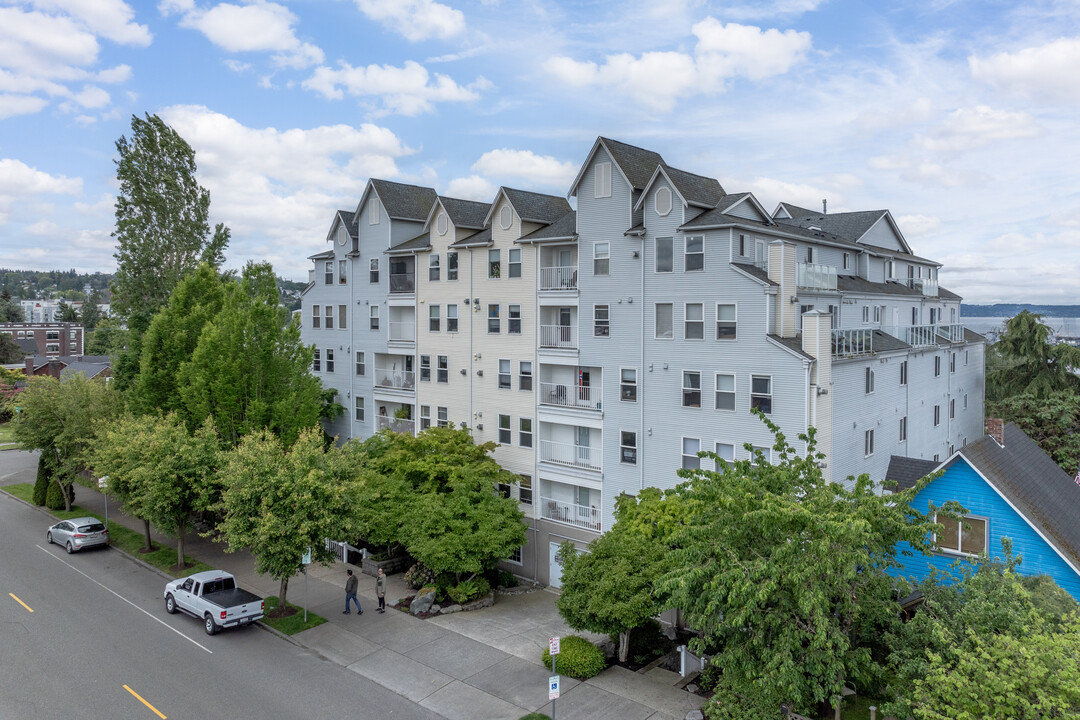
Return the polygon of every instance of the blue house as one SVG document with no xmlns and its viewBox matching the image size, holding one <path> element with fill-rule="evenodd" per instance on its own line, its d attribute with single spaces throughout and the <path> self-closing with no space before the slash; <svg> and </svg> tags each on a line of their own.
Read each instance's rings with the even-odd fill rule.
<svg viewBox="0 0 1080 720">
<path fill-rule="evenodd" d="M 920 581 L 927 576 L 931 566 L 944 573 L 957 558 L 976 558 L 985 551 L 991 558 L 1002 556 L 1002 537 L 1012 538 L 1014 556 L 1023 558 L 1017 572 L 1027 575 L 1046 574 L 1080 602 L 1080 486 L 1047 455 L 1016 425 L 992 419 L 987 421 L 987 436 L 958 450 L 943 463 L 893 456 L 885 479 L 896 481 L 898 490 L 912 488 L 919 479 L 942 468 L 945 472 L 916 495 L 911 506 L 926 513 L 931 503 L 938 508 L 951 499 L 958 502 L 968 511 L 964 524 L 944 517 L 938 520 L 946 529 L 936 539 L 940 552 L 929 557 L 918 553 L 900 559 L 904 567 L 897 573 Z"/>
</svg>

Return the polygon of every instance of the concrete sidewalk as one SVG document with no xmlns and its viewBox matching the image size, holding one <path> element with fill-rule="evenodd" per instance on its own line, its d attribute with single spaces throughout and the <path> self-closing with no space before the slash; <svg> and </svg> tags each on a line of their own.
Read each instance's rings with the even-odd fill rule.
<svg viewBox="0 0 1080 720">
<path fill-rule="evenodd" d="M 376 614 L 375 580 L 339 560 L 332 567 L 310 566 L 306 589 L 303 575 L 289 581 L 288 600 L 328 619 L 328 623 L 292 636 L 292 640 L 326 659 L 358 673 L 451 720 L 515 720 L 533 710 L 551 714 L 546 687 L 550 673 L 540 662 L 549 637 L 573 634 L 556 611 L 554 593 L 542 590 L 516 595 L 498 595 L 494 607 L 422 620 L 393 609 Z M 592 720 L 681 720 L 702 704 L 701 698 L 642 674 L 614 667 L 583 683 L 563 676 L 561 694 L 556 706 L 558 718 L 588 718 Z M 253 558 L 246 552 L 226 553 L 221 545 L 192 534 L 186 540 L 186 554 L 236 575 L 242 586 L 265 595 L 278 595 L 278 582 L 255 572 Z M 351 567 L 359 578 L 359 598 L 365 613 L 343 615 L 346 568 Z M 92 489 L 76 488 L 76 504 L 92 512 L 104 515 L 106 498 Z M 388 603 L 412 594 L 398 574 L 387 578 Z M 108 520 L 141 531 L 142 522 L 124 515 L 110 497 Z M 9 473 L 4 482 L 33 482 L 33 469 Z M 0 455 L 0 477 L 12 457 L 8 451 Z M 156 541 L 175 548 L 174 540 L 153 534 Z"/>
</svg>

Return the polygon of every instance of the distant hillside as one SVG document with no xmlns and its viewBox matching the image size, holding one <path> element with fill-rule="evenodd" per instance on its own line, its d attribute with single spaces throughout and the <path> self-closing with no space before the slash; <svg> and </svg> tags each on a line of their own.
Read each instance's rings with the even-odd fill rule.
<svg viewBox="0 0 1080 720">
<path fill-rule="evenodd" d="M 1011 317 L 1025 310 L 1048 317 L 1069 318 L 1080 317 L 1080 305 L 1051 305 L 1009 304 L 974 305 L 965 303 L 961 305 L 961 313 L 963 317 Z"/>
</svg>

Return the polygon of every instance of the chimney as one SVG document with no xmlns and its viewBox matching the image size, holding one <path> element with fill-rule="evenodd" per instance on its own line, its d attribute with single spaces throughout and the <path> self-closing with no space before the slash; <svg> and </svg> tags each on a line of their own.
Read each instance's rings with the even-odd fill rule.
<svg viewBox="0 0 1080 720">
<path fill-rule="evenodd" d="M 823 209 L 823 215 L 827 215 L 827 199 L 823 199 L 822 201 Z"/>
<path fill-rule="evenodd" d="M 1004 447 L 1004 423 L 1002 418 L 988 418 L 985 425 L 986 434 L 993 438 L 1001 447 Z"/>
</svg>

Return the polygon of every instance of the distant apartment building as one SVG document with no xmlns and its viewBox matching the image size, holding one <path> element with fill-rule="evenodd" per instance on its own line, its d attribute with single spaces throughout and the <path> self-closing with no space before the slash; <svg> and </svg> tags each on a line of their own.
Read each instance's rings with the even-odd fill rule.
<svg viewBox="0 0 1080 720">
<path fill-rule="evenodd" d="M 718 181 L 671 167 L 655 152 L 599 137 L 586 158 L 566 198 L 501 187 L 489 204 L 438 196 L 434 189 L 371 179 L 354 211 L 336 212 L 327 238 L 330 248 L 310 257 L 315 264 L 302 297 L 302 338 L 317 350 L 313 370 L 350 410 L 327 429 L 341 438 L 366 437 L 382 429 L 416 433 L 434 424 L 468 427 L 479 442 L 497 442 L 496 459 L 520 479 L 500 491 L 518 500 L 530 526 L 530 543 L 508 560 L 517 573 L 558 586 L 560 571 L 554 552 L 567 539 L 583 545 L 611 526 L 615 498 L 648 486 L 673 487 L 678 469 L 714 463 L 697 455 L 710 450 L 724 462 L 749 457 L 748 444 L 770 462 L 772 435 L 750 411 L 760 409 L 804 452 L 797 436 L 814 426 L 826 476 L 839 481 L 865 473 L 881 481 L 892 454 L 940 461 L 982 434 L 985 340 L 961 326 L 960 297 L 938 286 L 939 263 L 914 255 L 888 210 L 829 214 L 782 203 L 770 213 L 749 193 L 727 193 Z"/>
<path fill-rule="evenodd" d="M 84 302 L 82 301 L 65 301 L 57 299 L 23 299 L 18 302 L 24 313 L 26 322 L 37 323 L 47 323 L 58 322 L 61 315 L 61 302 L 65 303 L 80 313 Z M 104 294 L 105 301 L 97 303 L 97 307 L 100 313 L 105 316 L 109 315 L 111 311 L 111 304 L 108 299 L 112 294 L 107 290 Z"/>
<path fill-rule="evenodd" d="M 51 356 L 77 356 L 83 354 L 84 342 L 84 330 L 82 324 L 63 322 L 33 322 L 15 323 L 0 323 L 0 331 L 8 334 L 22 346 L 28 355 Z"/>
</svg>

